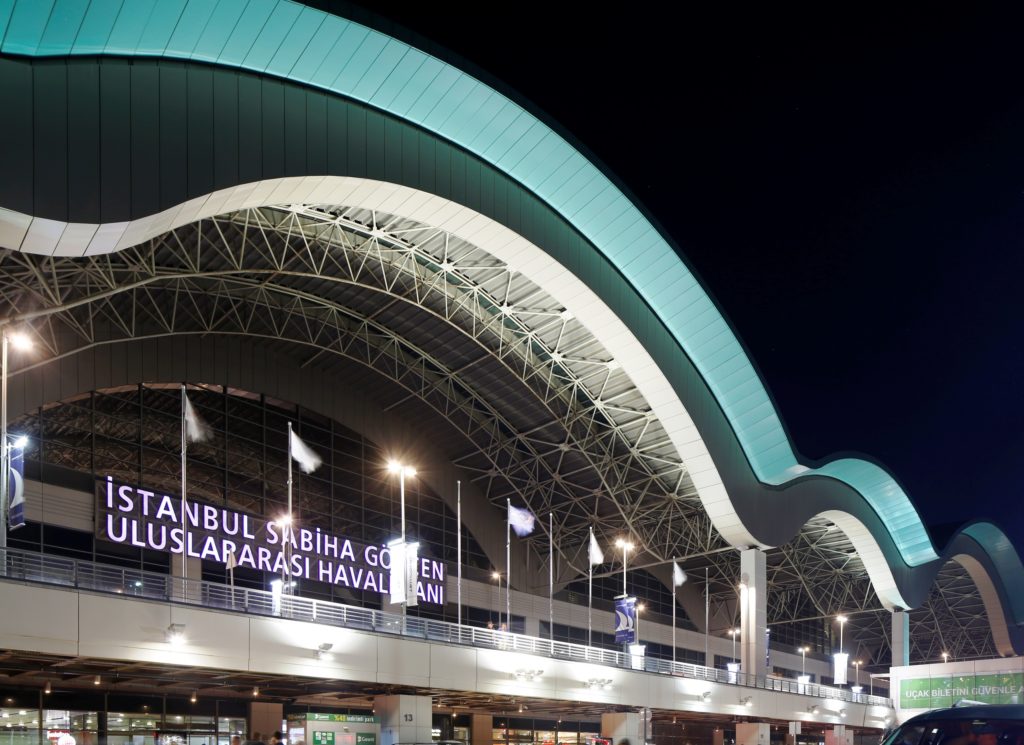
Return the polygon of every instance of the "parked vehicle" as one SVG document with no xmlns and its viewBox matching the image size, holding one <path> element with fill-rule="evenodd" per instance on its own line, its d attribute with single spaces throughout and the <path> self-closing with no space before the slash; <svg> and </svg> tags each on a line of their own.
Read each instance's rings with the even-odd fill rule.
<svg viewBox="0 0 1024 745">
<path fill-rule="evenodd" d="M 881 745 L 1024 745 L 1024 705 L 970 705 L 959 707 L 933 710 L 913 717 L 883 736 Z"/>
</svg>

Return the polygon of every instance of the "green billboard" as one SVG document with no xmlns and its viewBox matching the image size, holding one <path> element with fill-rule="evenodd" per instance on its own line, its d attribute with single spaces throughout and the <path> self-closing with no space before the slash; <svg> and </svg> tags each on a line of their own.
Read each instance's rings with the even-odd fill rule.
<svg viewBox="0 0 1024 745">
<path fill-rule="evenodd" d="M 900 709 L 928 709 L 948 707 L 963 699 L 989 704 L 1021 704 L 1024 700 L 1024 673 L 1000 673 L 940 676 L 924 678 L 903 679 L 900 683 Z"/>
</svg>

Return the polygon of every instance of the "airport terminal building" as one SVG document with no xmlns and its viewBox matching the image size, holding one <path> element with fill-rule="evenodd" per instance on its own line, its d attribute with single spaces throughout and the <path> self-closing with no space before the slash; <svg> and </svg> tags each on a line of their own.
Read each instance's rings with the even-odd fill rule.
<svg viewBox="0 0 1024 745">
<path fill-rule="evenodd" d="M 291 0 L 14 1 L 0 5 L 0 105 L 6 114 L 0 161 L 0 226 L 3 434 L 11 512 L 0 564 L 0 734 L 19 744 L 219 745 L 280 730 L 310 745 L 389 745 L 459 739 L 482 745 L 650 741 L 667 745 L 847 742 L 872 737 L 915 705 L 910 690 L 935 692 L 928 676 L 967 675 L 997 701 L 1020 698 L 1024 571 L 1017 550 L 996 524 L 971 522 L 938 546 L 894 476 L 870 461 L 845 457 L 809 466 L 795 455 L 770 396 L 733 330 L 644 208 L 552 122 L 507 91 L 374 25 Z"/>
</svg>

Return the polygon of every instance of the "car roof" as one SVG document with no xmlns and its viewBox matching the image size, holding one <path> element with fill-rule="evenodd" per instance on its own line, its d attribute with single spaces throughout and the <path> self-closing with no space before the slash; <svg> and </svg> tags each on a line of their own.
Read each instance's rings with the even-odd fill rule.
<svg viewBox="0 0 1024 745">
<path fill-rule="evenodd" d="M 994 719 L 1016 719 L 1024 721 L 1024 705 L 972 705 L 960 707 L 939 709 L 932 710 L 913 717 L 903 724 L 922 722 L 940 719 L 945 720 Z"/>
</svg>

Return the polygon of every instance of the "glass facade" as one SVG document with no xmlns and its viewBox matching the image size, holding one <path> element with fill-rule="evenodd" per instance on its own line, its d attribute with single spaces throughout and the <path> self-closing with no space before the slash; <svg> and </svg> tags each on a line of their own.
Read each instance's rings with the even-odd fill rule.
<svg viewBox="0 0 1024 745">
<path fill-rule="evenodd" d="M 287 425 L 290 420 L 296 432 L 324 461 L 312 475 L 293 468 L 294 516 L 303 527 L 316 528 L 363 543 L 384 542 L 396 536 L 400 522 L 399 484 L 385 469 L 390 455 L 372 442 L 332 420 L 286 402 L 221 386 L 196 386 L 189 389 L 190 402 L 213 432 L 208 441 L 190 443 L 188 451 L 188 497 L 264 516 L 284 515 L 287 507 Z M 94 494 L 98 481 L 108 476 L 162 494 L 177 495 L 180 491 L 180 386 L 146 384 L 86 393 L 43 407 L 10 423 L 10 431 L 30 436 L 26 457 L 26 477 Z M 170 554 L 94 539 L 93 534 L 60 526 L 31 523 L 10 535 L 11 546 L 162 572 L 170 571 Z M 406 482 L 407 534 L 420 541 L 421 555 L 444 560 L 454 572 L 456 557 L 456 522 L 454 512 L 417 478 Z M 381 607 L 379 593 L 304 581 L 300 594 L 370 607 Z M 463 530 L 463 577 L 487 581 L 492 567 L 475 540 Z M 233 575 L 236 586 L 266 588 L 272 578 L 259 571 L 239 566 Z M 223 563 L 203 561 L 203 579 L 227 582 Z M 409 613 L 442 618 L 441 607 L 421 605 Z"/>
<path fill-rule="evenodd" d="M 601 725 L 596 722 L 568 722 L 544 720 L 536 720 L 520 717 L 506 719 L 495 716 L 492 737 L 492 745 L 506 745 L 513 743 L 520 745 L 586 745 L 599 735 Z"/>
</svg>

